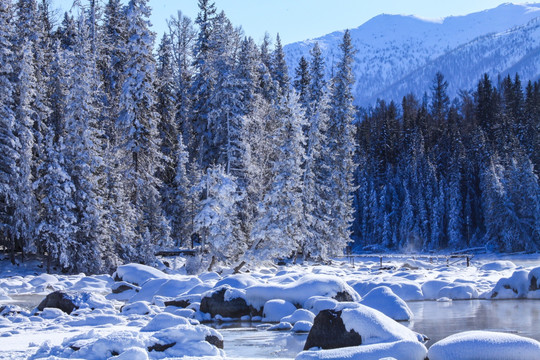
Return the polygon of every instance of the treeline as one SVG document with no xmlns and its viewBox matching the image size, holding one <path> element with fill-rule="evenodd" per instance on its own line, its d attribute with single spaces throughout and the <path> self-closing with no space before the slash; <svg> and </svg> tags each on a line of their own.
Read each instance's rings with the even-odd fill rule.
<svg viewBox="0 0 540 360">
<path fill-rule="evenodd" d="M 96 272 L 110 271 L 123 262 L 153 263 L 156 248 L 199 245 L 200 254 L 188 265 L 193 272 L 220 263 L 232 264 L 288 257 L 295 254 L 321 259 L 341 253 L 351 237 L 355 106 L 352 102 L 352 49 L 349 33 L 345 32 L 333 80 L 325 82 L 321 51 L 315 46 L 298 93 L 293 90 L 279 36 L 272 50 L 268 37 L 259 45 L 242 34 L 209 0 L 199 0 L 199 14 L 194 23 L 180 14 L 169 21 L 169 32 L 163 36 L 154 55 L 154 35 L 150 29 L 148 0 L 132 0 L 125 6 L 118 0 L 109 0 L 102 8 L 95 0 L 75 5 L 58 26 L 53 26 L 47 0 L 0 0 L 0 246 L 13 257 L 20 252 L 47 256 L 49 265 L 72 271 Z"/>
<path fill-rule="evenodd" d="M 325 66 L 320 48 L 315 44 L 308 59 L 301 59 L 291 80 L 278 35 L 273 48 L 267 36 L 260 46 L 242 34 L 210 0 L 199 0 L 199 13 L 194 23 L 180 14 L 171 19 L 155 53 L 147 0 L 132 0 L 125 6 L 118 0 L 110 0 L 102 7 L 94 0 L 76 6 L 54 27 L 47 0 L 0 0 L 0 247 L 14 258 L 16 253 L 46 255 L 49 265 L 73 272 L 109 272 L 122 262 L 153 263 L 156 248 L 196 246 L 199 254 L 188 263 L 189 271 L 212 268 L 217 263 L 234 265 L 297 256 L 321 260 L 341 254 L 352 236 L 357 247 L 372 246 L 400 250 L 412 248 L 425 251 L 485 245 L 498 250 L 535 250 L 539 248 L 538 131 L 539 84 L 529 84 L 524 95 L 518 80 L 505 79 L 497 88 L 485 77 L 474 94 L 465 94 L 451 103 L 446 95 L 444 78 L 438 74 L 432 94 L 421 102 L 408 95 L 401 106 L 379 102 L 374 109 L 357 112 L 351 93 L 353 52 L 349 32 L 344 32 L 341 53 L 334 66 L 332 79 L 325 79 Z"/>
<path fill-rule="evenodd" d="M 438 73 L 429 92 L 420 100 L 411 95 L 405 96 L 401 104 L 378 102 L 374 108 L 361 111 L 357 127 L 358 150 L 355 161 L 359 164 L 356 178 L 354 236 L 357 247 L 430 251 L 444 249 L 454 250 L 478 247 L 485 247 L 493 251 L 538 251 L 540 247 L 540 189 L 538 180 L 540 165 L 540 83 L 529 81 L 524 88 L 518 76 L 499 79 L 495 85 L 487 75 L 480 78 L 475 92 L 461 92 L 459 97 L 451 101 L 445 92 L 448 86 L 442 74 Z"/>
</svg>

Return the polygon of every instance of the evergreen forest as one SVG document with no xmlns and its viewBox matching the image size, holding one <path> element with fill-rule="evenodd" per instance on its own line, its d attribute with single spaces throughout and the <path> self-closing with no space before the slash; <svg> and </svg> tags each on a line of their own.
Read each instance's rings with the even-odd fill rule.
<svg viewBox="0 0 540 360">
<path fill-rule="evenodd" d="M 342 255 L 348 245 L 355 251 L 448 252 L 481 247 L 494 252 L 540 251 L 540 82 L 521 82 L 519 74 L 503 74 L 499 78 L 479 77 L 477 89 L 464 89 L 456 99 L 449 98 L 443 73 L 433 74 L 433 82 L 421 100 L 407 94 L 400 104 L 380 100 L 369 109 L 356 107 L 352 94 L 354 50 L 348 30 L 344 32 L 340 52 L 333 64 L 325 64 L 318 44 L 297 64 L 287 64 L 279 35 L 273 40 L 268 36 L 259 44 L 243 34 L 211 0 L 199 0 L 199 13 L 194 21 L 179 13 L 168 21 L 169 31 L 158 39 L 150 28 L 148 0 L 107 0 L 104 5 L 93 0 L 78 2 L 57 23 L 47 0 L 0 0 L 0 249 L 14 257 L 36 255 L 47 259 L 47 265 L 69 272 L 99 273 L 112 271 L 123 262 L 154 263 L 157 249 L 196 248 L 198 255 L 188 261 L 189 272 L 208 270 L 219 264 L 241 266 L 246 263 L 297 257 L 322 261 Z M 332 77 L 324 77 L 330 65 Z"/>
</svg>

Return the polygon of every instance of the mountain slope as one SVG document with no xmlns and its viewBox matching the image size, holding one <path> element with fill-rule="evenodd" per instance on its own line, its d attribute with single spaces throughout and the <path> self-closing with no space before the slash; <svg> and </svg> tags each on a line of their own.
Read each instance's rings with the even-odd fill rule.
<svg viewBox="0 0 540 360">
<path fill-rule="evenodd" d="M 525 5 L 503 4 L 496 8 L 464 16 L 449 17 L 439 21 L 424 20 L 413 16 L 391 15 L 379 15 L 357 28 L 350 31 L 353 43 L 357 51 L 354 68 L 356 79 L 354 90 L 357 105 L 372 105 L 377 98 L 390 94 L 398 99 L 405 94 L 391 89 L 393 85 L 410 78 L 413 73 L 427 77 L 429 84 L 436 71 L 429 73 L 439 60 L 460 48 L 477 40 L 478 51 L 486 51 L 485 47 L 478 45 L 481 39 L 487 40 L 486 35 L 503 33 L 509 29 L 520 28 L 540 16 L 540 4 L 529 4 Z M 291 44 L 284 47 L 292 76 L 301 56 L 309 57 L 309 52 L 315 41 L 319 42 L 324 55 L 330 76 L 333 64 L 339 56 L 339 46 L 344 32 L 338 31 L 319 38 Z M 461 70 L 466 69 L 476 62 L 475 57 L 482 58 L 486 53 L 470 54 L 469 63 L 460 62 L 455 65 Z M 461 87 L 470 88 L 472 83 L 460 80 Z M 499 59 L 506 64 L 505 69 L 513 67 L 503 58 Z M 474 83 L 482 73 L 473 73 Z M 520 67 L 531 67 L 523 63 Z M 526 59 L 525 54 L 520 59 Z M 410 91 L 403 86 L 404 91 Z M 487 69 L 483 71 L 493 72 Z"/>
</svg>

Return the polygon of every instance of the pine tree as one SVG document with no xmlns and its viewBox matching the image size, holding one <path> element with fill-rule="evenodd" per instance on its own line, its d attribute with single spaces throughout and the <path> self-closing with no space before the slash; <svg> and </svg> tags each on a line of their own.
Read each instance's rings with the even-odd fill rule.
<svg viewBox="0 0 540 360">
<path fill-rule="evenodd" d="M 311 81 L 310 77 L 309 66 L 307 60 L 302 56 L 299 62 L 298 66 L 295 70 L 296 77 L 293 84 L 296 91 L 299 97 L 299 103 L 303 106 L 306 110 L 310 99 L 309 88 Z"/>
<path fill-rule="evenodd" d="M 14 111 L 14 105 L 13 98 L 15 94 L 15 87 L 12 81 L 14 70 L 12 66 L 15 58 L 13 45 L 14 29 L 12 20 L 13 16 L 13 10 L 10 0 L 0 0 L 0 7 L 0 151 L 1 155 L 0 160 L 0 232 L 2 236 L 1 244 L 6 248 L 12 248 L 12 262 L 16 232 L 14 213 L 18 200 L 17 185 L 19 172 L 17 168 L 19 164 L 19 153 L 21 145 L 15 127 L 16 115 Z"/>
<path fill-rule="evenodd" d="M 289 92 L 290 80 L 288 73 L 288 68 L 285 60 L 285 56 L 281 42 L 279 34 L 276 37 L 276 43 L 275 48 L 273 52 L 270 66 L 270 70 L 273 81 L 276 83 L 275 87 L 277 90 L 277 94 L 278 98 L 283 96 L 287 96 L 288 92 Z"/>
<path fill-rule="evenodd" d="M 353 156 L 355 152 L 355 138 L 353 122 L 355 115 L 351 88 L 354 82 L 352 66 L 354 52 L 349 31 L 346 31 L 340 48 L 342 52 L 335 76 L 332 80 L 330 95 L 329 126 L 326 134 L 327 138 L 326 146 L 323 151 L 326 158 L 326 163 L 331 172 L 327 182 L 329 190 L 327 207 L 330 213 L 330 218 L 334 219 L 331 225 L 333 229 L 334 239 L 331 243 L 327 245 L 329 255 L 337 255 L 346 245 L 350 240 L 350 226 L 352 222 L 353 211 L 352 206 L 352 194 L 354 189 L 352 176 L 355 168 L 353 161 Z"/>
<path fill-rule="evenodd" d="M 150 30 L 148 19 L 150 11 L 146 0 L 131 0 L 127 6 L 128 40 L 125 51 L 127 57 L 120 98 L 120 113 L 117 123 L 122 141 L 119 144 L 123 152 L 124 160 L 128 167 L 125 176 L 131 201 L 137 213 L 138 233 L 142 234 L 146 249 L 142 253 L 140 259 L 147 262 L 152 261 L 153 245 L 166 245 L 169 240 L 169 227 L 162 213 L 160 195 L 158 190 L 159 182 L 156 175 L 162 156 L 159 147 L 159 137 L 157 129 L 156 96 L 154 84 L 155 74 L 155 61 L 152 54 L 154 35 Z"/>
<path fill-rule="evenodd" d="M 73 244 L 70 269 L 77 271 L 82 271 L 94 273 L 109 269 L 105 269 L 102 261 L 102 256 L 112 256 L 112 254 L 103 253 L 102 249 L 108 241 L 109 233 L 106 224 L 102 221 L 107 217 L 103 208 L 103 195 L 100 190 L 104 182 L 104 163 L 102 151 L 103 147 L 101 142 L 102 134 L 99 128 L 98 95 L 98 75 L 95 55 L 92 51 L 85 17 L 81 16 L 78 21 L 78 34 L 73 52 L 67 61 L 71 66 L 68 75 L 70 81 L 66 103 L 66 128 L 64 157 L 66 162 L 66 170 L 74 184 L 74 188 L 72 196 L 77 222 L 77 229 L 73 236 Z"/>
</svg>

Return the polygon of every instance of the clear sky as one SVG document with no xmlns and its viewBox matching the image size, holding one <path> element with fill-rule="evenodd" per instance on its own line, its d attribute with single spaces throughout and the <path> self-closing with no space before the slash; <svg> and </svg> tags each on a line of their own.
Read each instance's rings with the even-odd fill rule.
<svg viewBox="0 0 540 360">
<path fill-rule="evenodd" d="M 246 35 L 253 37 L 259 43 L 267 31 L 273 39 L 278 32 L 283 44 L 318 37 L 334 31 L 350 28 L 356 28 L 371 18 L 382 13 L 392 14 L 415 15 L 424 18 L 440 18 L 455 15 L 462 15 L 495 7 L 506 0 L 214 0 L 219 11 L 224 10 L 235 26 L 242 26 Z M 197 0 L 150 0 L 150 5 L 153 10 L 151 21 L 159 39 L 167 29 L 166 20 L 179 10 L 194 21 L 198 11 Z M 74 0 L 52 0 L 53 6 L 68 10 Z M 527 1 L 506 1 L 516 3 L 524 3 Z"/>
</svg>

